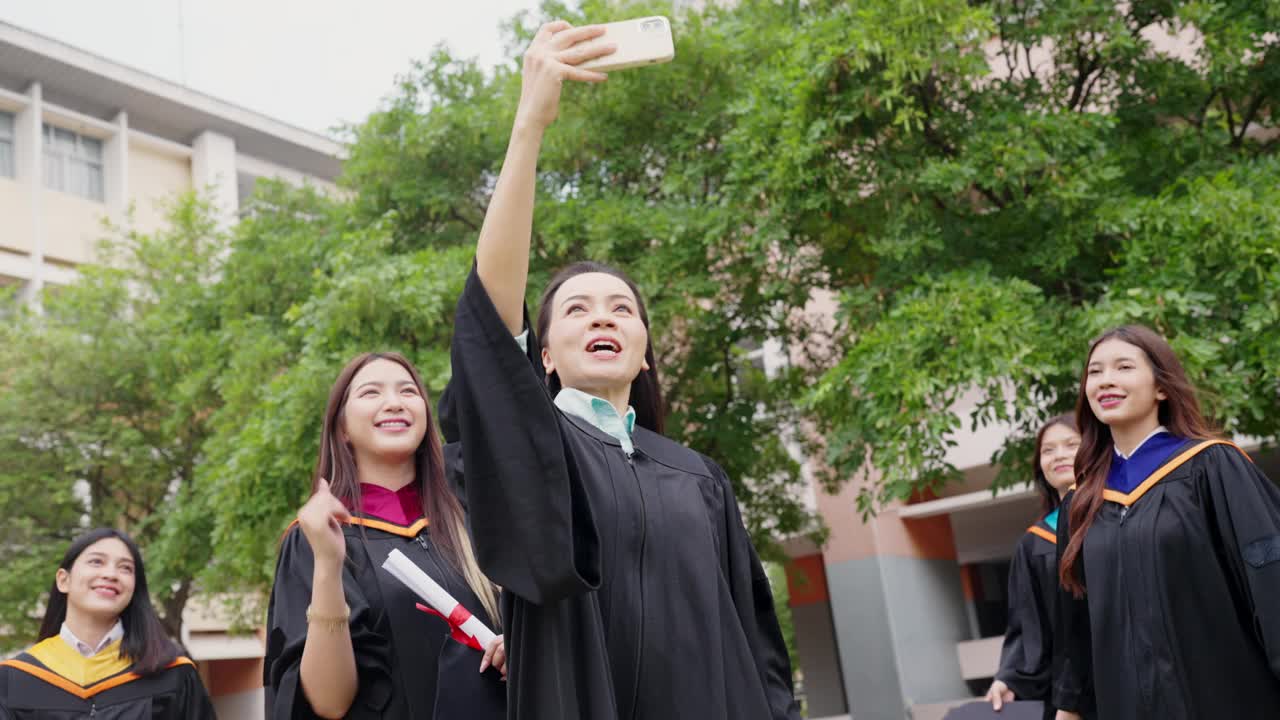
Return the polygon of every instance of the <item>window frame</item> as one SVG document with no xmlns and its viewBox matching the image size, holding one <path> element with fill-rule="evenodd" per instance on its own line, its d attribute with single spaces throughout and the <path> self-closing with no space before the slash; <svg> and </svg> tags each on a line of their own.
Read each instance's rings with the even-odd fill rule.
<svg viewBox="0 0 1280 720">
<path fill-rule="evenodd" d="M 45 121 L 42 127 L 42 153 L 44 165 L 44 184 L 46 188 L 70 194 L 95 202 L 105 202 L 105 140 L 80 133 Z"/>
<path fill-rule="evenodd" d="M 16 114 L 5 110 L 0 110 L 0 145 L 7 145 L 7 153 L 0 153 L 0 177 L 15 178 L 16 174 Z"/>
</svg>

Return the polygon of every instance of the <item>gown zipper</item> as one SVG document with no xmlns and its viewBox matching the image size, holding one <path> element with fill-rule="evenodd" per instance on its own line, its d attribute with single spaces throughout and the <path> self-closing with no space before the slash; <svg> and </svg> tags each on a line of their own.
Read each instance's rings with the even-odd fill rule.
<svg viewBox="0 0 1280 720">
<path fill-rule="evenodd" d="M 632 702 L 631 720 L 635 720 L 638 713 L 638 701 L 640 686 L 641 669 L 643 665 L 644 645 L 645 608 L 644 585 L 643 580 L 639 583 L 640 615 L 638 639 L 639 643 L 636 673 Z M 639 570 L 642 577 L 647 537 L 647 510 L 643 490 L 635 466 L 634 453 L 625 453 L 627 463 L 637 487 L 641 513 L 641 528 L 639 558 Z"/>
</svg>

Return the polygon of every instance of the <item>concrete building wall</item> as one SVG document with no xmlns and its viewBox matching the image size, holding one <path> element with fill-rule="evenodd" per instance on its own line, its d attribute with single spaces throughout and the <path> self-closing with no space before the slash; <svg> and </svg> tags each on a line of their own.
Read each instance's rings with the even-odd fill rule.
<svg viewBox="0 0 1280 720">
<path fill-rule="evenodd" d="M 967 697 L 969 691 L 962 679 L 956 648 L 958 642 L 969 639 L 969 623 L 960 581 L 959 569 L 954 559 L 932 559 L 889 556 L 880 558 L 880 567 L 886 598 L 893 599 L 886 604 L 893 638 L 894 656 L 898 664 L 903 702 L 906 707 Z"/>
<path fill-rule="evenodd" d="M 26 187 L 10 178 L 0 178 L 0 217 L 4 220 L 0 227 L 0 250 L 7 250 L 27 255 L 33 250 L 34 232 L 30 202 L 30 192 Z"/>
<path fill-rule="evenodd" d="M 832 600 L 832 617 L 850 715 L 855 720 L 901 720 L 904 716 L 903 693 L 895 657 L 894 642 L 886 600 L 881 583 L 880 563 L 878 558 L 868 558 L 827 564 L 826 569 Z"/>
<path fill-rule="evenodd" d="M 258 688 L 223 696 L 213 697 L 212 701 L 216 715 L 219 720 L 257 720 L 264 717 L 265 699 L 265 691 L 260 685 Z"/>
<path fill-rule="evenodd" d="M 795 558 L 786 566 L 790 608 L 796 643 L 794 650 L 801 670 L 802 686 L 798 689 L 804 696 L 808 717 L 823 718 L 847 713 L 847 704 L 830 603 L 830 596 L 823 559 L 820 552 Z"/>
<path fill-rule="evenodd" d="M 848 708 L 845 696 L 844 685 L 829 601 L 792 608 L 792 620 L 796 631 L 797 645 L 796 651 L 800 658 L 803 669 L 803 686 L 809 717 L 824 717 L 847 713 Z"/>
<path fill-rule="evenodd" d="M 105 235 L 101 220 L 107 215 L 107 208 L 103 203 L 56 191 L 46 189 L 43 193 L 45 234 L 44 243 L 44 254 L 46 261 L 75 265 L 94 262 L 96 245 Z"/>
<path fill-rule="evenodd" d="M 956 643 L 969 639 L 970 627 L 951 524 L 947 516 L 912 519 L 899 518 L 895 507 L 886 508 L 876 517 L 864 522 L 857 510 L 855 499 L 861 481 L 853 481 L 838 495 L 818 494 L 817 505 L 832 532 L 822 553 L 839 668 L 852 720 L 901 720 L 914 705 L 948 701 L 969 696 L 956 655 Z M 796 624 L 798 646 L 821 644 L 812 634 L 822 631 L 816 623 Z M 801 662 L 807 675 L 816 669 L 802 652 Z"/>
<path fill-rule="evenodd" d="M 128 159 L 128 179 L 130 194 L 128 200 L 133 206 L 135 226 L 143 232 L 152 231 L 163 226 L 166 218 L 166 203 L 180 194 L 192 189 L 190 157 L 183 157 L 150 148 L 136 142 L 130 144 Z"/>
</svg>

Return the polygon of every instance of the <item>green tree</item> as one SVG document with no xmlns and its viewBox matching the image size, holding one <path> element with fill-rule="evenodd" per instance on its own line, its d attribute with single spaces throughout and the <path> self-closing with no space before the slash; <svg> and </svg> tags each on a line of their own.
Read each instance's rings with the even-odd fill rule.
<svg viewBox="0 0 1280 720">
<path fill-rule="evenodd" d="M 845 478 L 869 462 L 884 474 L 858 498 L 864 511 L 957 476 L 944 454 L 960 426 L 1009 421 L 1019 430 L 998 456 L 1005 481 L 1026 475 L 1027 436 L 1046 414 L 1072 406 L 1087 339 L 1108 324 L 1145 321 L 1171 338 L 1225 429 L 1275 438 L 1280 370 L 1269 334 L 1275 327 L 1277 257 L 1280 229 L 1274 208 L 1280 48 L 1274 31 L 1280 4 L 1246 2 L 936 2 L 812 3 L 796 9 L 790 31 L 807 40 L 779 50 L 756 77 L 738 140 L 748 151 L 737 155 L 749 195 L 772 199 L 781 225 L 817 229 L 799 240 L 799 250 L 819 254 L 842 307 L 837 359 L 807 398 L 824 434 L 831 480 Z M 964 419 L 951 412 L 958 395 L 976 387 L 987 398 Z M 1182 33 L 1182 52 L 1163 51 L 1157 38 Z"/>
<path fill-rule="evenodd" d="M 352 146 L 343 176 L 344 199 L 329 200 L 277 187 L 268 191 L 238 231 L 226 270 L 226 345 L 236 348 L 220 386 L 227 404 L 219 411 L 204 473 L 215 525 L 215 559 L 206 575 L 214 587 L 263 586 L 273 570 L 275 541 L 307 494 L 327 388 L 343 364 L 360 351 L 381 349 L 402 351 L 420 365 L 434 395 L 446 385 L 453 306 L 466 275 L 492 183 L 500 166 L 520 84 L 514 64 L 487 72 L 440 49 L 405 77 L 385 108 L 351 131 Z M 753 235 L 722 193 L 730 167 L 716 148 L 731 130 L 736 81 L 731 71 L 752 50 L 749 19 L 712 7 L 686 15 L 677 51 L 682 62 L 640 73 L 618 74 L 603 88 L 575 88 L 551 133 L 541 168 L 531 293 L 558 267 L 583 257 L 604 259 L 627 269 L 646 290 L 676 437 L 715 457 L 738 483 L 739 496 L 757 541 L 767 551 L 777 554 L 774 538 L 817 529 L 794 492 L 804 480 L 778 429 L 800 422 L 791 399 L 804 385 L 794 369 L 769 377 L 746 359 L 749 349 L 786 331 L 787 308 L 802 297 L 779 272 L 761 284 L 762 272 L 800 265 L 735 242 Z M 578 10 L 548 5 L 544 12 L 572 19 L 670 10 L 669 6 L 588 2 Z M 525 17 L 511 24 L 512 47 L 523 47 L 534 27 Z"/>
<path fill-rule="evenodd" d="M 1043 415 L 1071 405 L 1086 340 L 1105 325 L 1136 319 L 1169 334 L 1226 429 L 1274 439 L 1280 402 L 1280 351 L 1272 339 L 1280 316 L 1280 170 L 1275 112 L 1280 78 L 1280 4 L 1273 2 L 864 0 L 744 0 L 673 11 L 668 4 L 586 0 L 572 7 L 547 2 L 540 13 L 580 22 L 661 12 L 673 16 L 678 58 L 669 65 L 616 73 L 602 86 L 569 88 L 541 159 L 530 293 L 572 259 L 599 258 L 626 268 L 647 292 L 675 438 L 715 457 L 733 477 L 754 538 L 776 558 L 774 539 L 818 529 L 795 493 L 804 480 L 787 446 L 803 445 L 815 428 L 832 486 L 869 463 L 883 472 L 859 497 L 864 511 L 957 476 L 944 458 L 957 428 L 1009 422 L 1017 431 L 997 456 L 1006 480 L 1025 476 L 1027 437 Z M 400 350 L 420 365 L 434 395 L 447 383 L 452 311 L 501 159 L 519 87 L 518 57 L 537 21 L 522 15 L 508 24 L 513 61 L 489 70 L 439 49 L 411 69 L 382 108 L 349 132 L 350 153 L 337 197 L 265 182 L 226 245 L 191 200 L 179 205 L 169 232 L 123 235 L 117 269 L 86 268 L 82 284 L 47 294 L 45 315 L 21 314 L 0 330 L 0 497 L 21 517 L 4 531 L 17 576 L 41 584 L 72 527 L 122 518 L 144 538 L 170 619 L 191 588 L 263 590 L 271 575 L 277 538 L 308 492 L 327 387 L 347 359 L 365 350 Z M 0 627 L 23 628 L 38 599 L 25 581 L 0 590 Z M 767 376 L 749 354 L 769 341 L 783 343 L 793 360 Z M 958 398 L 976 388 L 986 399 L 964 418 L 951 411 Z M 1192 40 L 1181 54 L 1162 50 L 1157 37 L 1177 33 Z M 834 322 L 812 311 L 823 295 L 840 301 Z"/>
<path fill-rule="evenodd" d="M 160 543 L 176 517 L 201 511 L 193 504 L 196 472 L 209 431 L 208 410 L 216 404 L 215 379 L 220 369 L 217 329 L 216 277 L 225 240 L 207 207 L 190 195 L 174 202 L 166 229 L 152 233 L 113 227 L 99 249 L 104 264 L 80 267 L 78 282 L 66 287 L 45 289 L 41 309 L 18 309 L 0 331 L 0 496 L 8 519 L 2 532 L 7 574 L 0 600 L 0 625 L 8 632 L 0 641 L 11 648 L 32 641 L 38 612 L 67 542 L 88 527 L 105 525 L 126 528 L 146 550 L 151 587 L 167 629 L 176 636 L 180 630 L 182 610 L 194 586 L 194 577 L 208 560 L 207 534 L 186 536 L 181 543 Z"/>
</svg>

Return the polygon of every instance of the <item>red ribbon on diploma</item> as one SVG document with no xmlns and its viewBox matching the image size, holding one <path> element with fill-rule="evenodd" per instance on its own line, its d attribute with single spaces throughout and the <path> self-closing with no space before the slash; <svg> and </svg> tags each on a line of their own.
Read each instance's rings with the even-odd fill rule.
<svg viewBox="0 0 1280 720">
<path fill-rule="evenodd" d="M 417 609 L 424 612 L 442 619 L 451 627 L 451 638 L 461 643 L 481 652 L 485 651 L 476 638 L 462 630 L 462 625 L 473 616 L 461 603 L 457 604 L 452 612 L 447 616 L 435 609 L 420 603 L 414 603 Z"/>
</svg>

